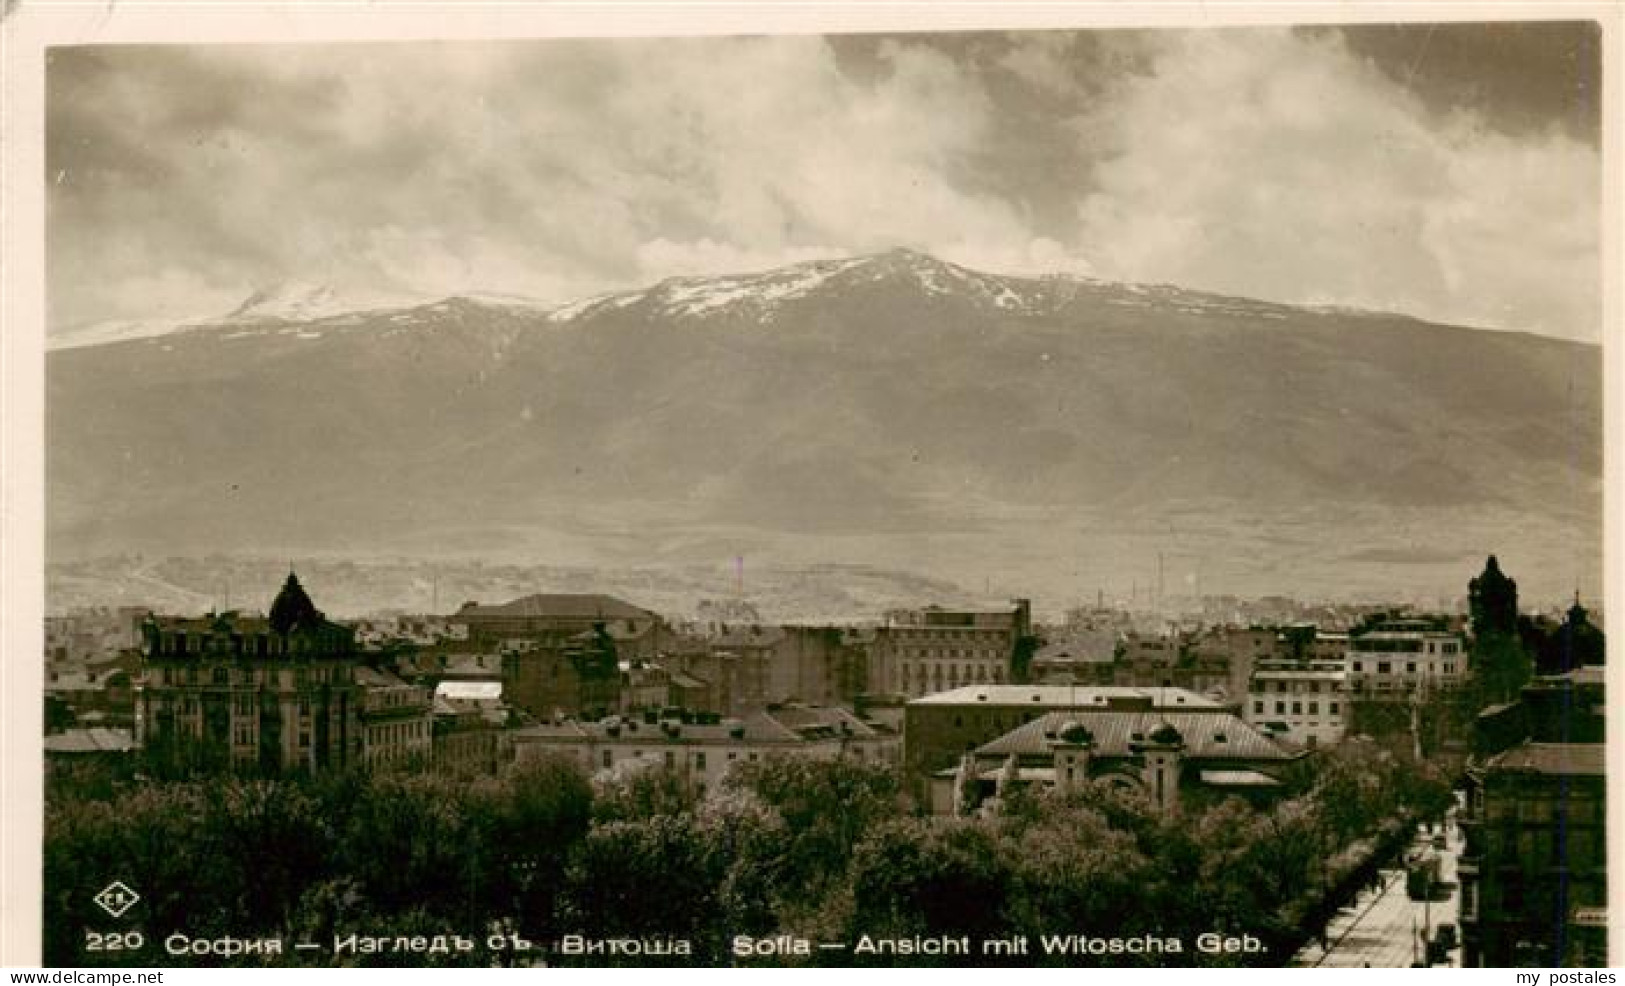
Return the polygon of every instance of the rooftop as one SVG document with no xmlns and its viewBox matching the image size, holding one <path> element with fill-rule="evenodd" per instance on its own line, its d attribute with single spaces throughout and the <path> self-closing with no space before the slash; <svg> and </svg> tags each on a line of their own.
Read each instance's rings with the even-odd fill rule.
<svg viewBox="0 0 1625 986">
<path fill-rule="evenodd" d="M 387 670 L 377 669 L 364 665 L 360 665 L 355 668 L 354 673 L 356 683 L 367 688 L 400 688 L 411 687 L 399 677 Z"/>
<path fill-rule="evenodd" d="M 859 740 L 874 739 L 878 733 L 843 709 L 798 706 L 712 723 L 646 722 L 636 717 L 611 716 L 596 722 L 565 721 L 526 727 L 516 732 L 516 738 L 523 739 L 649 745 L 669 743 L 702 744 L 742 743 L 768 743 L 785 744 L 841 738 Z"/>
<path fill-rule="evenodd" d="M 129 752 L 134 746 L 130 731 L 96 727 L 85 729 L 72 729 L 62 733 L 45 736 L 44 749 L 47 754 L 53 753 L 64 754 L 114 752 Z"/>
<path fill-rule="evenodd" d="M 502 681 L 441 681 L 435 690 L 436 697 L 444 699 L 485 702 L 490 701 L 500 701 L 502 697 Z"/>
<path fill-rule="evenodd" d="M 1168 726 L 1178 731 L 1185 747 L 1185 758 L 1225 760 L 1290 760 L 1294 755 L 1233 714 L 1158 712 L 1106 712 L 1090 715 L 1084 723 L 1092 738 L 1092 751 L 1095 756 L 1122 757 L 1133 755 L 1132 746 L 1149 741 L 1152 735 Z M 1069 712 L 1053 712 L 1033 720 L 976 749 L 977 756 L 1049 755 L 1056 737 L 1075 721 Z"/>
<path fill-rule="evenodd" d="M 972 685 L 913 699 L 908 705 L 1011 705 L 1074 708 L 1097 706 L 1104 708 L 1114 701 L 1149 700 L 1154 708 L 1181 708 L 1219 711 L 1223 708 L 1219 703 L 1186 689 L 1167 687 L 1033 685 Z"/>
<path fill-rule="evenodd" d="M 642 619 L 655 617 L 654 613 L 614 597 L 601 594 L 539 593 L 522 597 L 503 604 L 483 605 L 476 603 L 465 604 L 457 613 L 457 617 L 556 618 L 585 619 Z"/>
<path fill-rule="evenodd" d="M 1604 743 L 1563 744 L 1526 742 L 1492 757 L 1486 764 L 1486 769 L 1492 771 L 1526 771 L 1557 776 L 1606 776 Z"/>
</svg>

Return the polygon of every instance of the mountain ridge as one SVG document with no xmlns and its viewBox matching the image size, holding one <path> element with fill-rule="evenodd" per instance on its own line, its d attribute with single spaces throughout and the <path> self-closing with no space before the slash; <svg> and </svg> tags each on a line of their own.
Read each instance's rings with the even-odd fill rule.
<svg viewBox="0 0 1625 986">
<path fill-rule="evenodd" d="M 870 272 L 874 278 L 913 274 L 933 293 L 947 293 L 934 275 L 941 274 L 979 286 L 986 295 L 1006 299 L 1011 310 L 1021 311 L 1023 296 L 1051 305 L 1084 291 L 1118 296 L 1116 303 L 1228 309 L 1279 320 L 1294 312 L 1358 318 L 1404 319 L 1423 324 L 1532 335 L 1538 334 L 1480 326 L 1459 326 L 1421 320 L 1402 313 L 1337 305 L 1302 305 L 1186 288 L 1168 283 L 1116 281 L 1068 272 L 1050 272 L 1036 277 L 982 272 L 905 247 L 844 258 L 815 260 L 740 274 L 671 276 L 645 287 L 606 292 L 558 304 L 524 296 L 468 291 L 437 298 L 346 298 L 324 283 L 281 282 L 256 288 L 228 313 L 168 319 L 122 319 L 72 326 L 46 339 L 48 351 L 156 338 L 178 332 L 236 329 L 253 322 L 307 322 L 357 318 L 366 315 L 385 317 L 456 302 L 539 313 L 555 325 L 595 310 L 624 308 L 662 297 L 661 314 L 673 317 L 701 314 L 736 300 L 760 305 L 801 298 L 824 281 L 857 270 Z M 739 285 L 766 285 L 754 298 Z"/>
<path fill-rule="evenodd" d="M 1398 570 L 1360 563 L 1357 551 L 1530 555 L 1553 581 L 1586 575 L 1600 526 L 1601 380 L 1599 347 L 1536 336 L 1440 325 L 1397 315 L 1321 311 L 1143 285 L 1001 277 L 898 251 L 714 278 L 684 278 L 559 308 L 452 298 L 401 309 L 248 323 L 123 343 L 53 351 L 47 358 L 49 545 L 53 554 L 82 555 L 111 546 L 192 551 L 283 549 L 563 552 L 578 561 L 694 560 L 770 549 L 782 560 L 855 561 L 926 571 L 1117 570 L 1157 538 L 1255 585 L 1280 576 L 1253 555 L 1260 538 L 1291 528 L 1289 560 L 1333 582 L 1346 558 L 1369 582 Z M 1179 517 L 1178 539 L 1155 532 Z"/>
</svg>

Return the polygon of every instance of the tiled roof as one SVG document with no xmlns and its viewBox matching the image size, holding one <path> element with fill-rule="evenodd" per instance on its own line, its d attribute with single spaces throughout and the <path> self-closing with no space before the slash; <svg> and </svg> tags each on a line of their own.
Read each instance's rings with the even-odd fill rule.
<svg viewBox="0 0 1625 986">
<path fill-rule="evenodd" d="M 611 596 L 597 594 L 538 593 L 516 599 L 504 604 L 485 605 L 473 604 L 466 605 L 456 613 L 457 617 L 503 617 L 641 619 L 656 616 L 651 612 Z"/>
<path fill-rule="evenodd" d="M 1544 774 L 1574 776 L 1605 776 L 1605 746 L 1600 743 L 1586 743 L 1564 744 L 1527 742 L 1492 757 L 1486 765 L 1490 771 L 1530 771 Z"/>
<path fill-rule="evenodd" d="M 1154 708 L 1176 709 L 1180 708 L 1221 710 L 1222 706 L 1187 689 L 1168 687 L 1032 685 L 973 685 L 925 696 L 911 701 L 909 705 L 1015 705 L 1047 707 L 1076 708 L 1096 705 L 1104 707 L 1113 699 L 1142 699 L 1150 697 Z"/>
<path fill-rule="evenodd" d="M 406 687 L 407 683 L 395 675 L 387 671 L 362 665 L 354 668 L 355 682 L 366 688 L 391 688 Z"/>
<path fill-rule="evenodd" d="M 732 742 L 793 744 L 804 741 L 804 736 L 768 714 L 754 713 L 741 719 L 712 724 L 653 724 L 630 718 L 615 717 L 599 722 L 570 722 L 526 727 L 516 732 L 515 740 L 611 743 L 632 746 L 656 746 L 669 743 L 690 744 L 723 744 Z M 851 739 L 868 738 L 870 734 L 857 732 L 855 727 Z M 618 728 L 618 735 L 610 735 L 611 728 Z M 734 736 L 736 731 L 743 731 L 741 736 Z"/>
<path fill-rule="evenodd" d="M 835 734 L 841 734 L 844 724 L 846 735 L 852 738 L 871 738 L 876 735 L 874 730 L 846 710 L 833 707 L 792 706 L 769 711 L 767 715 L 779 723 L 798 733 L 816 732 L 824 728 Z"/>
<path fill-rule="evenodd" d="M 1055 712 L 1044 715 L 978 748 L 977 756 L 1046 755 L 1051 752 L 1051 741 L 1068 723 L 1079 722 L 1092 734 L 1093 754 L 1099 756 L 1132 756 L 1131 745 L 1144 741 L 1165 725 L 1171 725 L 1183 737 L 1185 758 L 1202 759 L 1288 760 L 1295 756 L 1231 713 L 1186 713 L 1166 711 L 1138 712 L 1091 712 Z"/>
</svg>

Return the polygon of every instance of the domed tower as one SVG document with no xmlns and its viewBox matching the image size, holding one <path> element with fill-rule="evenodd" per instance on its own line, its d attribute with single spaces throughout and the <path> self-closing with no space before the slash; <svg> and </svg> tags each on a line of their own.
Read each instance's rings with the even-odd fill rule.
<svg viewBox="0 0 1625 986">
<path fill-rule="evenodd" d="M 1172 724 L 1163 719 L 1136 747 L 1143 757 L 1142 774 L 1145 788 L 1162 811 L 1169 812 L 1177 810 L 1179 802 L 1179 790 L 1185 744 L 1182 733 Z"/>
<path fill-rule="evenodd" d="M 1056 788 L 1071 789 L 1082 786 L 1089 780 L 1094 741 L 1093 732 L 1076 719 L 1069 719 L 1060 725 L 1049 744 L 1053 760 Z"/>
<path fill-rule="evenodd" d="M 285 637 L 295 630 L 313 630 L 322 626 L 325 621 L 323 615 L 316 607 L 299 582 L 296 574 L 291 571 L 270 608 L 269 625 L 274 632 Z"/>
</svg>

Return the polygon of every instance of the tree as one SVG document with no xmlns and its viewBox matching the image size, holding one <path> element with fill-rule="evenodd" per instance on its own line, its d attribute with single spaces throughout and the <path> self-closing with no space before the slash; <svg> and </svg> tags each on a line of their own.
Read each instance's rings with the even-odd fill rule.
<svg viewBox="0 0 1625 986">
<path fill-rule="evenodd" d="M 875 826 L 902 813 L 901 786 L 896 769 L 845 759 L 822 761 L 799 757 L 770 757 L 734 770 L 725 783 L 726 789 L 750 793 L 783 821 L 786 838 L 781 848 L 785 866 L 784 876 L 792 893 L 801 900 L 817 895 L 825 884 L 844 875 L 848 861 L 863 835 Z"/>
<path fill-rule="evenodd" d="M 722 929 L 718 921 L 718 893 L 726 867 L 713 849 L 707 832 L 691 813 L 672 816 L 657 816 L 637 821 L 616 821 L 593 828 L 573 854 L 564 885 L 562 925 L 591 932 L 594 937 L 671 938 L 688 939 L 696 951 L 693 957 L 672 957 L 679 964 L 714 963 L 722 959 Z M 627 964 L 648 965 L 660 961 L 662 956 L 625 956 Z M 597 965 L 603 957 L 594 956 L 592 962 Z"/>
<path fill-rule="evenodd" d="M 1003 915 L 1011 870 L 987 824 L 976 820 L 903 818 L 885 822 L 865 836 L 853 850 L 849 881 L 854 903 L 848 935 L 850 941 L 864 934 L 879 937 L 905 937 L 913 935 L 969 936 L 974 941 L 1001 936 L 1008 930 Z M 974 949 L 969 957 L 946 957 L 950 964 L 985 961 Z M 932 961 L 913 955 L 902 960 L 909 965 Z"/>
</svg>

